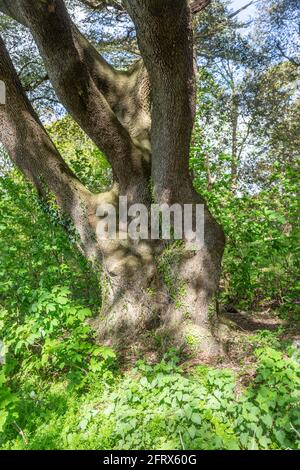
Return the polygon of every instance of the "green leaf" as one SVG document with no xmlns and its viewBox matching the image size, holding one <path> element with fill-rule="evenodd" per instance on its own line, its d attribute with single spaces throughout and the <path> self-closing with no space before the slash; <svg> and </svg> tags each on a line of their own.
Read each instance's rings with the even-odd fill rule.
<svg viewBox="0 0 300 470">
<path fill-rule="evenodd" d="M 61 305 L 66 305 L 68 303 L 68 299 L 66 297 L 58 296 L 56 299 L 57 303 Z"/>
<path fill-rule="evenodd" d="M 263 423 L 269 428 L 271 428 L 273 423 L 273 419 L 272 419 L 271 415 L 262 415 L 261 418 L 260 418 Z"/>
<path fill-rule="evenodd" d="M 200 425 L 202 423 L 202 419 L 200 414 L 196 413 L 193 413 L 191 417 L 191 421 L 196 424 Z"/>
<path fill-rule="evenodd" d="M 0 432 L 3 432 L 9 413 L 8 412 L 4 410 L 0 410 Z"/>
</svg>

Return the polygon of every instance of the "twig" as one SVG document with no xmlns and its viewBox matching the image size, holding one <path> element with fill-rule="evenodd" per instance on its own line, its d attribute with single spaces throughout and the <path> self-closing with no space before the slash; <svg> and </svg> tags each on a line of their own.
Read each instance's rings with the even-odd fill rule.
<svg viewBox="0 0 300 470">
<path fill-rule="evenodd" d="M 185 448 L 181 433 L 179 430 L 180 442 L 181 440 L 182 449 L 185 450 Z"/>
<path fill-rule="evenodd" d="M 13 423 L 19 434 L 22 438 L 26 446 L 29 444 L 27 443 L 29 443 L 27 438 L 24 432 L 18 425 L 15 421 L 14 423 Z"/>
</svg>

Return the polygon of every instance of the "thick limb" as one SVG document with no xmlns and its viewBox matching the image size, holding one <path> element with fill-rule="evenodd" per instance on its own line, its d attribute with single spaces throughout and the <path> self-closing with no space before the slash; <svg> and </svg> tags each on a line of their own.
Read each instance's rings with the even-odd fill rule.
<svg viewBox="0 0 300 470">
<path fill-rule="evenodd" d="M 5 82 L 7 101 L 5 105 L 0 105 L 0 140 L 4 145 L 13 161 L 34 185 L 41 196 L 49 189 L 55 196 L 58 204 L 64 213 L 72 219 L 79 233 L 86 256 L 90 258 L 98 257 L 97 248 L 94 243 L 86 215 L 86 208 L 90 205 L 91 194 L 79 181 L 61 157 L 42 125 L 27 98 L 3 42 L 0 37 L 0 79 Z"/>
<path fill-rule="evenodd" d="M 139 66 L 134 68 L 127 72 L 120 72 L 116 70 L 107 63 L 84 37 L 73 23 L 62 0 L 35 1 L 31 0 L 18 0 L 12 5 L 5 1 L 0 1 L 0 9 L 21 21 L 28 27 L 33 35 L 44 61 L 51 82 L 61 102 L 86 133 L 105 154 L 112 166 L 116 177 L 123 191 L 131 184 L 130 179 L 141 175 L 149 164 L 149 140 L 150 118 L 144 103 L 143 91 L 147 85 L 147 78 L 143 76 L 143 72 Z"/>
</svg>

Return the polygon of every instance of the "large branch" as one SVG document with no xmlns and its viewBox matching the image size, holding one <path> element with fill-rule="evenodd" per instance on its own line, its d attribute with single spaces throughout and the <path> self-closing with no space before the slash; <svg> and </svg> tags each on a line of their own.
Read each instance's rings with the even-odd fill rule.
<svg viewBox="0 0 300 470">
<path fill-rule="evenodd" d="M 26 21 L 22 14 L 16 6 L 15 3 L 10 0 L 0 0 L 0 12 L 1 12 L 15 20 L 25 26 L 27 26 Z"/>
<path fill-rule="evenodd" d="M 86 49 L 85 53 L 90 62 L 93 63 L 93 73 L 95 77 L 98 76 L 99 84 L 104 95 L 108 92 L 108 85 L 113 78 L 117 71 L 114 70 L 96 50 L 84 37 L 78 30 L 70 18 L 65 7 L 64 10 L 64 18 L 58 18 L 56 13 L 56 21 L 62 25 L 66 23 L 66 15 L 69 21 L 68 30 L 71 26 L 76 31 L 77 41 L 80 43 L 81 47 Z M 22 7 L 25 7 L 25 2 L 14 0 L 13 2 L 10 0 L 0 0 L 0 12 L 1 12 L 9 16 L 25 26 L 30 28 L 30 23 Z M 48 14 L 54 13 L 53 8 L 56 10 L 57 5 L 56 4 L 57 0 L 36 0 L 34 1 L 28 2 L 28 8 L 32 8 L 32 15 L 34 15 L 42 6 Z M 113 90 L 110 90 L 111 99 L 113 95 Z M 63 4 L 63 1 L 59 2 Z M 62 8 L 60 12 L 62 14 Z M 56 44 L 58 39 L 57 37 Z"/>
<path fill-rule="evenodd" d="M 198 13 L 204 9 L 210 4 L 212 0 L 192 0 L 190 6 L 192 14 L 194 14 Z"/>
<path fill-rule="evenodd" d="M 193 52 L 193 39 L 190 9 L 187 0 L 126 0 L 124 2 L 136 26 L 139 47 L 150 78 L 153 101 L 151 138 L 152 150 L 152 174 L 155 191 L 160 200 L 176 200 L 183 188 L 190 186 L 189 161 L 189 148 L 194 119 L 195 107 L 195 66 Z"/>
<path fill-rule="evenodd" d="M 118 12 L 122 12 L 122 13 L 126 11 L 122 5 L 122 1 L 120 0 L 79 0 L 84 4 L 90 8 L 94 10 L 101 11 L 108 7 L 115 8 Z M 190 4 L 191 12 L 194 14 L 198 13 L 208 6 L 212 0 L 190 0 Z"/>
<path fill-rule="evenodd" d="M 27 98 L 1 37 L 0 38 L 0 79 L 5 83 L 6 91 L 6 104 L 0 104 L 0 141 L 6 149 L 12 160 L 27 178 L 36 188 L 40 196 L 45 196 L 48 190 L 54 194 L 57 202 L 62 211 L 71 218 L 79 234 L 86 257 L 93 259 L 99 258 L 99 253 L 95 243 L 88 216 L 88 210 L 92 203 L 93 196 L 79 181 L 64 161 L 46 132 Z"/>
<path fill-rule="evenodd" d="M 114 173 L 122 188 L 128 187 L 131 183 L 132 177 L 142 172 L 142 161 L 141 152 L 134 144 L 129 132 L 121 123 L 113 109 L 118 106 L 122 92 L 126 87 L 126 76 L 114 70 L 97 52 L 81 34 L 71 20 L 64 4 L 63 0 L 16 0 L 9 11 L 16 17 L 20 17 L 30 29 L 41 53 L 51 82 L 60 100 L 67 110 L 96 144 L 106 155 L 113 168 Z"/>
<path fill-rule="evenodd" d="M 55 194 L 59 204 L 65 212 L 71 215 L 72 211 L 72 204 L 76 193 L 89 194 L 68 167 L 58 152 L 47 134 L 28 100 L 8 54 L 3 41 L 0 36 L 0 79 L 5 83 L 6 91 L 6 103 L 0 106 L 0 140 L 4 145 L 14 162 L 36 187 L 38 191 L 44 192 L 44 185 Z"/>
</svg>

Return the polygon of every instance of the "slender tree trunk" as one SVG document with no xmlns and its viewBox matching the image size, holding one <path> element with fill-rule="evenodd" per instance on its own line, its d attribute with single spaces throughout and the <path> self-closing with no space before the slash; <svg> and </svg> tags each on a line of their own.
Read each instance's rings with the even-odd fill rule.
<svg viewBox="0 0 300 470">
<path fill-rule="evenodd" d="M 232 134 L 231 157 L 232 157 L 231 164 L 231 189 L 234 194 L 237 189 L 238 167 L 238 131 L 239 109 L 239 98 L 237 94 L 234 89 L 232 93 L 231 106 L 231 116 Z"/>
</svg>

